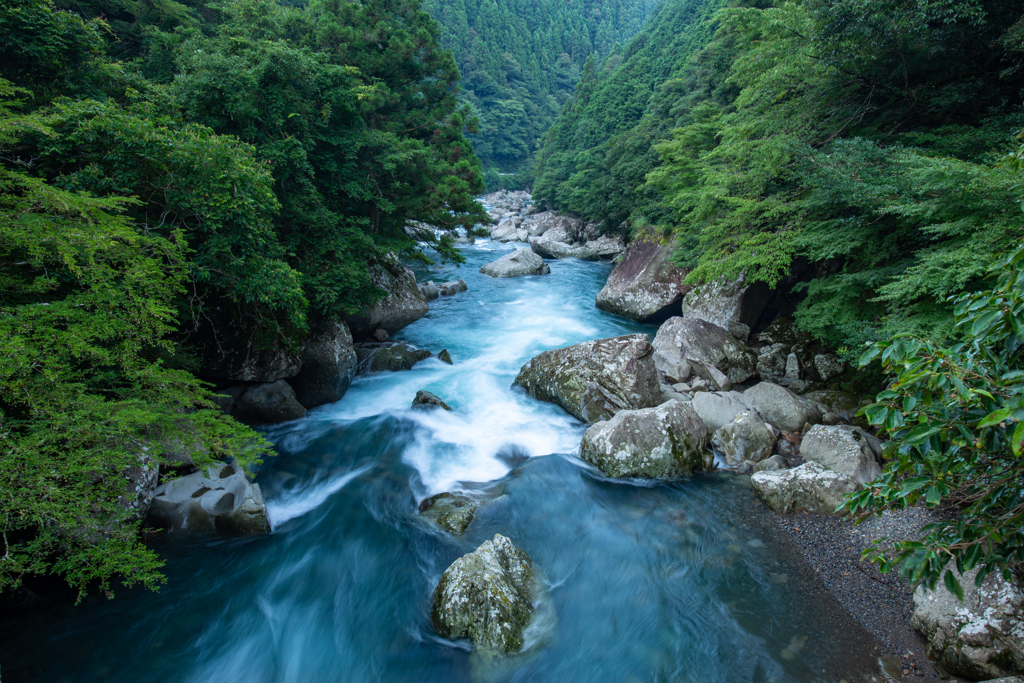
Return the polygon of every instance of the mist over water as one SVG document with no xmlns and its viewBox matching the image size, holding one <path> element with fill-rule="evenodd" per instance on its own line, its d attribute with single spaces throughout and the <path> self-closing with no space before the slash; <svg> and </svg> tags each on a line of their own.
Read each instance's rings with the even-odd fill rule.
<svg viewBox="0 0 1024 683">
<path fill-rule="evenodd" d="M 454 366 L 429 358 L 410 371 L 359 376 L 341 402 L 312 410 L 307 418 L 267 430 L 279 453 L 258 472 L 274 531 L 266 537 L 193 542 L 161 541 L 156 547 L 167 559 L 168 582 L 159 593 L 122 589 L 114 601 L 94 597 L 78 608 L 44 610 L 0 633 L 0 660 L 5 681 L 146 681 L 202 683 L 289 683 L 329 681 L 578 681 L 582 683 L 644 681 L 740 682 L 856 680 L 869 665 L 872 641 L 846 617 L 772 534 L 769 515 L 755 499 L 746 480 L 712 473 L 670 483 L 607 480 L 574 456 L 585 426 L 557 407 L 532 400 L 510 386 L 522 363 L 541 351 L 595 338 L 653 331 L 597 310 L 592 303 L 611 266 L 570 260 L 550 262 L 551 275 L 497 280 L 478 274 L 478 268 L 515 247 L 484 241 L 464 248 L 468 264 L 417 273 L 420 280 L 466 279 L 470 291 L 431 302 L 429 314 L 396 336 L 433 352 L 449 349 Z M 497 533 L 504 534 L 531 556 L 543 580 L 550 607 L 532 627 L 525 652 L 496 665 L 481 661 L 466 643 L 441 640 L 429 625 L 431 591 L 448 565 Z M 418 518 L 417 505 L 428 495 L 462 489 L 487 498 L 463 537 L 448 536 Z M 455 411 L 412 411 L 411 400 L 421 388 L 441 396 Z"/>
</svg>

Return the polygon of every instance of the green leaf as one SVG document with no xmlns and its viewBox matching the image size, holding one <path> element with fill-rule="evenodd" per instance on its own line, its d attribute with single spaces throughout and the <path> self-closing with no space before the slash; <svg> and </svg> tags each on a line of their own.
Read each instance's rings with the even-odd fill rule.
<svg viewBox="0 0 1024 683">
<path fill-rule="evenodd" d="M 979 428 L 985 428 L 999 423 L 1008 418 L 1012 411 L 1008 408 L 1004 408 L 993 412 L 981 420 L 977 426 Z"/>
<path fill-rule="evenodd" d="M 932 485 L 926 493 L 926 503 L 929 505 L 937 505 L 941 500 L 941 493 L 940 489 L 936 485 Z"/>
<path fill-rule="evenodd" d="M 944 584 L 948 591 L 958 598 L 958 600 L 962 601 L 964 597 L 963 589 L 959 582 L 954 575 L 952 571 L 947 569 L 944 575 Z"/>
<path fill-rule="evenodd" d="M 1024 450 L 1024 423 L 1018 422 L 1014 431 L 1012 442 L 1012 450 L 1015 455 L 1020 456 Z"/>
<path fill-rule="evenodd" d="M 942 427 L 940 424 L 926 423 L 915 428 L 902 439 L 906 444 L 917 444 L 922 442 L 941 431 Z"/>
</svg>

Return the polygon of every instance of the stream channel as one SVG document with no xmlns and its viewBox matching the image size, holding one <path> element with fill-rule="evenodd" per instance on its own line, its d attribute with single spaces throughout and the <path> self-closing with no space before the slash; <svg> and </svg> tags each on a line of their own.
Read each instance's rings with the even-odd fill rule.
<svg viewBox="0 0 1024 683">
<path fill-rule="evenodd" d="M 874 667 L 874 642 L 834 601 L 774 530 L 770 513 L 755 499 L 748 478 L 712 472 L 673 482 L 611 481 L 575 457 L 585 426 L 555 406 L 531 399 L 510 385 L 522 364 L 542 351 L 602 337 L 655 330 L 597 310 L 593 303 L 612 266 L 572 260 L 550 262 L 551 275 L 492 280 L 477 269 L 518 246 L 485 240 L 463 247 L 468 262 L 460 268 L 441 266 L 416 273 L 420 281 L 465 278 L 469 291 L 431 302 L 429 314 L 395 336 L 430 351 L 450 350 L 454 366 L 430 358 L 409 371 L 358 376 L 342 401 L 310 411 L 308 417 L 266 430 L 279 452 L 257 472 L 274 529 L 267 537 L 158 542 L 168 580 L 159 592 L 120 589 L 114 601 L 93 595 L 80 606 L 40 610 L 0 633 L 0 662 L 5 683 L 25 681 L 72 682 L 244 683 L 546 681 L 561 683 L 863 681 Z M 445 641 L 430 628 L 431 593 L 444 569 L 500 532 L 529 554 L 542 576 L 551 609 L 533 622 L 522 654 L 493 663 L 474 654 L 468 643 Z M 473 490 L 489 497 L 462 537 L 449 536 L 417 516 L 418 503 L 435 492 Z M 454 412 L 409 410 L 419 389 L 429 390 L 453 405 Z"/>
</svg>

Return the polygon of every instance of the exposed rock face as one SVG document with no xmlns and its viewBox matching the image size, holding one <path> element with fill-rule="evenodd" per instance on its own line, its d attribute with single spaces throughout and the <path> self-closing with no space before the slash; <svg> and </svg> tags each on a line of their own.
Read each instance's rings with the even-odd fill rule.
<svg viewBox="0 0 1024 683">
<path fill-rule="evenodd" d="M 809 462 L 792 469 L 756 472 L 750 480 L 758 497 L 773 510 L 782 513 L 788 513 L 804 511 L 821 514 L 838 514 L 834 511 L 843 502 L 843 495 L 856 490 L 857 486 L 848 479 L 814 462 Z"/>
<path fill-rule="evenodd" d="M 417 409 L 442 408 L 451 412 L 452 408 L 440 398 L 430 392 L 419 390 L 412 403 L 412 408 Z"/>
<path fill-rule="evenodd" d="M 564 224 L 552 226 L 540 235 L 528 237 L 531 248 L 542 257 L 555 259 L 576 258 L 583 260 L 606 260 L 614 258 L 626 249 L 621 237 L 610 235 L 598 236 L 592 226 L 582 228 L 576 220 L 573 224 Z"/>
<path fill-rule="evenodd" d="M 712 445 L 722 453 L 728 465 L 733 466 L 739 465 L 746 460 L 757 463 L 771 456 L 777 438 L 756 413 L 749 411 L 742 411 L 732 421 L 715 431 L 712 440 Z"/>
<path fill-rule="evenodd" d="M 504 256 L 493 262 L 484 265 L 479 272 L 497 278 L 515 277 L 529 275 L 544 275 L 550 273 L 550 269 L 543 259 L 531 250 L 523 249 L 519 249 Z"/>
<path fill-rule="evenodd" d="M 389 254 L 383 262 L 371 267 L 371 280 L 387 294 L 367 311 L 355 316 L 350 316 L 347 321 L 354 336 L 358 339 L 365 339 L 377 328 L 385 330 L 389 335 L 393 335 L 403 328 L 425 315 L 428 309 L 425 297 L 417 285 L 414 274 L 402 266 L 396 256 Z"/>
<path fill-rule="evenodd" d="M 653 360 L 653 348 L 645 335 L 635 334 L 586 342 L 565 348 L 546 351 L 527 362 L 521 369 L 514 382 L 534 398 L 557 404 L 582 421 L 591 423 L 609 419 L 620 410 L 633 410 L 657 406 L 661 401 L 660 386 Z"/>
<path fill-rule="evenodd" d="M 336 322 L 323 331 L 310 336 L 303 348 L 303 364 L 299 373 L 288 381 L 295 393 L 296 399 L 306 409 L 340 400 L 347 390 L 356 371 L 357 357 L 350 332 L 345 322 Z"/>
<path fill-rule="evenodd" d="M 642 323 L 659 322 L 679 312 L 681 303 L 689 287 L 682 282 L 687 271 L 676 267 L 672 262 L 672 247 L 655 241 L 640 240 L 632 243 L 626 251 L 623 261 L 613 269 L 605 285 L 596 297 L 596 307 Z"/>
<path fill-rule="evenodd" d="M 492 239 L 502 242 L 521 241 L 520 236 L 521 231 L 520 227 L 524 220 L 517 216 L 512 216 L 504 219 L 496 226 L 491 230 L 490 235 Z M 521 233 L 525 237 L 525 229 Z"/>
<path fill-rule="evenodd" d="M 462 535 L 472 520 L 476 510 L 481 505 L 479 501 L 464 495 L 445 492 L 428 498 L 421 503 L 419 509 L 421 516 L 430 521 L 443 530 L 454 535 Z"/>
<path fill-rule="evenodd" d="M 744 343 L 768 302 L 772 293 L 764 283 L 746 285 L 744 276 L 740 276 L 734 280 L 720 279 L 691 290 L 686 296 L 682 304 L 683 317 L 703 320 L 727 330 Z"/>
<path fill-rule="evenodd" d="M 236 464 L 214 464 L 204 472 L 199 472 L 173 480 L 156 488 L 148 520 L 156 526 L 167 528 L 176 533 L 217 533 L 228 536 L 267 533 L 271 530 L 262 495 L 259 486 L 248 481 L 241 469 Z"/>
<path fill-rule="evenodd" d="M 509 653 L 518 652 L 523 647 L 523 633 L 531 618 L 535 583 L 532 563 L 528 555 L 503 536 L 495 535 L 493 539 L 482 544 L 477 550 L 458 559 L 444 573 L 433 594 L 432 623 L 440 635 L 450 638 L 469 638 L 478 647 Z"/>
<path fill-rule="evenodd" d="M 784 387 L 768 382 L 761 382 L 743 393 L 745 403 L 751 408 L 756 409 L 767 422 L 783 430 L 794 432 L 800 431 L 806 423 L 819 424 L 825 412 L 820 405 L 796 395 Z"/>
<path fill-rule="evenodd" d="M 298 401 L 290 384 L 283 379 L 276 382 L 234 386 L 224 390 L 223 394 L 230 398 L 221 403 L 226 412 L 242 422 L 251 425 L 279 423 L 300 418 L 306 416 L 306 410 Z"/>
<path fill-rule="evenodd" d="M 152 458 L 145 454 L 140 454 L 138 458 L 138 464 L 125 469 L 123 473 L 128 482 L 128 496 L 121 502 L 124 507 L 130 511 L 132 520 L 141 520 L 146 518 L 156 491 L 159 475 L 159 466 Z"/>
<path fill-rule="evenodd" d="M 661 366 L 670 369 L 686 361 L 697 375 L 711 382 L 713 388 L 724 390 L 731 389 L 731 383 L 742 382 L 755 374 L 756 358 L 752 351 L 720 327 L 702 320 L 672 317 L 660 327 L 653 343 L 656 354 L 655 361 Z"/>
<path fill-rule="evenodd" d="M 843 425 L 831 426 L 815 425 L 803 437 L 800 447 L 800 455 L 807 461 L 816 462 L 839 474 L 864 485 L 876 478 L 881 472 L 881 451 L 880 444 L 874 447 L 873 440 L 877 445 L 877 440 L 858 427 Z"/>
<path fill-rule="evenodd" d="M 974 681 L 1024 673 L 1024 590 L 996 574 L 987 576 L 980 587 L 975 585 L 977 569 L 960 576 L 951 566 L 964 591 L 964 601 L 960 601 L 940 584 L 934 592 L 920 586 L 913 595 L 915 608 L 910 625 L 928 638 L 927 655 L 948 672 Z"/>
<path fill-rule="evenodd" d="M 776 383 L 784 378 L 786 374 L 786 366 L 788 358 L 788 347 L 780 343 L 763 345 L 759 351 L 756 368 L 762 381 Z"/>
<path fill-rule="evenodd" d="M 688 475 L 692 471 L 701 469 L 704 465 L 708 434 L 707 428 L 688 403 L 670 401 L 654 408 L 621 411 L 609 420 L 594 424 L 585 432 L 581 446 L 581 459 L 594 464 L 607 476 L 619 477 L 665 478 Z"/>
<path fill-rule="evenodd" d="M 396 371 L 409 370 L 418 362 L 430 357 L 431 353 L 403 342 L 387 342 L 383 343 L 369 343 L 359 344 L 355 347 L 358 359 L 358 372 Z"/>
<path fill-rule="evenodd" d="M 539 236 L 555 228 L 559 228 L 558 239 L 564 242 L 572 242 L 577 240 L 581 227 L 581 221 L 567 216 L 563 216 L 551 211 L 545 211 L 533 215 L 526 220 L 522 227 L 526 229 L 529 236 Z"/>
<path fill-rule="evenodd" d="M 818 354 L 813 357 L 813 364 L 819 375 L 821 380 L 826 382 L 842 374 L 845 369 L 845 365 L 839 358 L 832 354 Z"/>
<path fill-rule="evenodd" d="M 700 392 L 695 394 L 691 404 L 698 415 L 707 426 L 709 430 L 713 433 L 730 423 L 740 414 L 750 409 L 742 400 L 742 395 L 737 392 L 716 393 L 708 392 Z"/>
</svg>

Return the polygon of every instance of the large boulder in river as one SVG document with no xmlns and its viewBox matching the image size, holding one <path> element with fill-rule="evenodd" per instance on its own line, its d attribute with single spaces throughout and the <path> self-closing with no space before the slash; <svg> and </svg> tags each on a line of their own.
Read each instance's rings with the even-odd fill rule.
<svg viewBox="0 0 1024 683">
<path fill-rule="evenodd" d="M 720 390 L 730 390 L 733 383 L 741 382 L 756 374 L 756 357 L 749 348 L 720 327 L 702 320 L 673 317 L 661 325 L 653 343 L 657 362 L 665 365 L 667 369 L 687 362 L 695 373 Z"/>
<path fill-rule="evenodd" d="M 708 437 L 707 428 L 688 403 L 669 401 L 657 407 L 635 410 L 622 410 L 609 420 L 596 423 L 585 431 L 581 445 L 580 458 L 595 465 L 608 477 L 664 478 L 682 476 L 703 468 Z"/>
<path fill-rule="evenodd" d="M 722 453 L 728 466 L 739 466 L 745 461 L 757 463 L 771 456 L 777 439 L 772 431 L 754 411 L 742 411 L 733 420 L 715 431 L 712 438 L 712 445 Z"/>
<path fill-rule="evenodd" d="M 545 211 L 532 215 L 521 226 L 527 230 L 529 236 L 539 236 L 555 228 L 559 228 L 558 240 L 565 242 L 575 242 L 581 230 L 582 222 L 576 219 L 558 214 L 552 211 Z"/>
<path fill-rule="evenodd" d="M 405 268 L 394 254 L 389 255 L 370 268 L 370 278 L 373 283 L 385 292 L 385 296 L 378 301 L 369 309 L 357 315 L 350 316 L 346 320 L 353 335 L 358 339 L 366 339 L 377 329 L 384 329 L 390 336 L 427 314 L 428 308 L 426 298 L 417 285 L 415 275 L 409 270 Z"/>
<path fill-rule="evenodd" d="M 820 423 L 825 412 L 821 405 L 801 397 L 781 386 L 767 382 L 761 382 L 743 392 L 743 400 L 751 408 L 757 410 L 766 421 L 780 429 L 792 432 L 799 432 L 807 422 L 813 425 Z"/>
<path fill-rule="evenodd" d="M 750 332 L 767 305 L 771 296 L 771 290 L 762 282 L 746 285 L 743 275 L 735 279 L 722 278 L 689 291 L 682 303 L 683 317 L 703 320 L 725 329 L 745 343 Z"/>
<path fill-rule="evenodd" d="M 438 408 L 451 411 L 451 407 L 439 397 L 432 393 L 424 390 L 419 390 L 415 396 L 411 406 L 412 409 L 427 410 Z"/>
<path fill-rule="evenodd" d="M 297 400 L 306 409 L 340 400 L 347 390 L 355 374 L 358 361 L 350 331 L 344 322 L 335 322 L 323 330 L 310 335 L 303 348 L 303 365 L 298 374 L 288 380 L 294 391 Z"/>
<path fill-rule="evenodd" d="M 815 425 L 803 436 L 800 446 L 800 456 L 809 462 L 816 462 L 864 486 L 881 474 L 881 446 L 877 439 L 858 427 L 846 425 L 829 426 Z"/>
<path fill-rule="evenodd" d="M 526 234 L 520 227 L 524 219 L 516 216 L 506 218 L 500 222 L 489 232 L 492 239 L 502 242 L 521 241 L 521 234 L 524 238 Z"/>
<path fill-rule="evenodd" d="M 432 624 L 439 634 L 448 638 L 468 638 L 478 647 L 506 653 L 518 652 L 523 646 L 523 633 L 532 616 L 532 604 L 536 589 L 532 563 L 528 555 L 517 547 L 508 539 L 498 534 L 474 551 L 456 560 L 443 574 L 433 594 Z"/>
<path fill-rule="evenodd" d="M 550 273 L 550 269 L 540 256 L 531 250 L 525 249 L 517 249 L 517 250 L 481 267 L 479 272 L 495 278 L 503 278 L 530 275 L 544 275 Z"/>
<path fill-rule="evenodd" d="M 980 586 L 976 586 L 977 568 L 961 576 L 951 564 L 950 568 L 963 588 L 964 598 L 962 603 L 941 584 L 933 591 L 918 586 L 913 597 L 915 607 L 910 626 L 927 637 L 927 655 L 946 671 L 969 680 L 984 680 L 1024 673 L 1024 591 L 1015 581 L 1007 581 L 997 572 L 986 577 Z"/>
<path fill-rule="evenodd" d="M 679 312 L 681 303 L 690 286 L 683 284 L 686 271 L 673 265 L 672 246 L 652 240 L 633 241 L 625 253 L 624 259 L 611 272 L 605 285 L 596 297 L 596 307 L 642 323 L 659 322 Z"/>
<path fill-rule="evenodd" d="M 273 424 L 298 419 L 306 415 L 306 410 L 299 402 L 291 385 L 285 379 L 274 382 L 232 386 L 222 391 L 219 402 L 224 411 L 242 422 L 250 425 Z"/>
<path fill-rule="evenodd" d="M 731 422 L 740 414 L 750 409 L 742 400 L 742 393 L 730 391 L 721 393 L 713 392 L 700 392 L 695 394 L 691 402 L 692 407 L 707 426 L 710 432 L 715 432 Z"/>
<path fill-rule="evenodd" d="M 419 509 L 420 516 L 434 524 L 443 531 L 456 535 L 462 535 L 472 520 L 476 510 L 480 506 L 481 501 L 459 493 L 444 492 L 427 498 L 420 504 Z"/>
<path fill-rule="evenodd" d="M 409 370 L 417 363 L 431 356 L 430 352 L 404 342 L 383 342 L 379 343 L 364 343 L 355 345 L 358 359 L 358 373 L 386 371 L 396 371 Z"/>
<path fill-rule="evenodd" d="M 838 506 L 842 503 L 844 494 L 857 490 L 857 485 L 849 479 L 830 470 L 815 462 L 809 462 L 792 469 L 756 472 L 751 479 L 752 486 L 760 499 L 773 510 L 782 513 L 807 512 L 834 515 Z"/>
<path fill-rule="evenodd" d="M 528 237 L 531 249 L 544 258 L 552 258 L 556 259 L 573 258 L 592 261 L 613 259 L 625 250 L 625 245 L 621 237 L 614 235 L 589 236 L 587 230 L 574 233 L 563 227 L 557 226 L 548 230 L 541 235 Z"/>
<path fill-rule="evenodd" d="M 586 342 L 568 347 L 546 351 L 527 362 L 521 369 L 514 382 L 534 398 L 557 404 L 582 421 L 591 423 L 609 419 L 621 410 L 633 410 L 658 406 L 661 402 L 660 384 L 653 359 L 653 348 L 645 335 L 635 334 Z"/>
<path fill-rule="evenodd" d="M 149 513 L 150 524 L 176 532 L 193 534 L 216 533 L 229 536 L 269 533 L 271 529 L 260 487 L 249 481 L 238 465 L 219 463 L 211 466 L 204 471 L 176 479 L 157 487 Z"/>
</svg>

